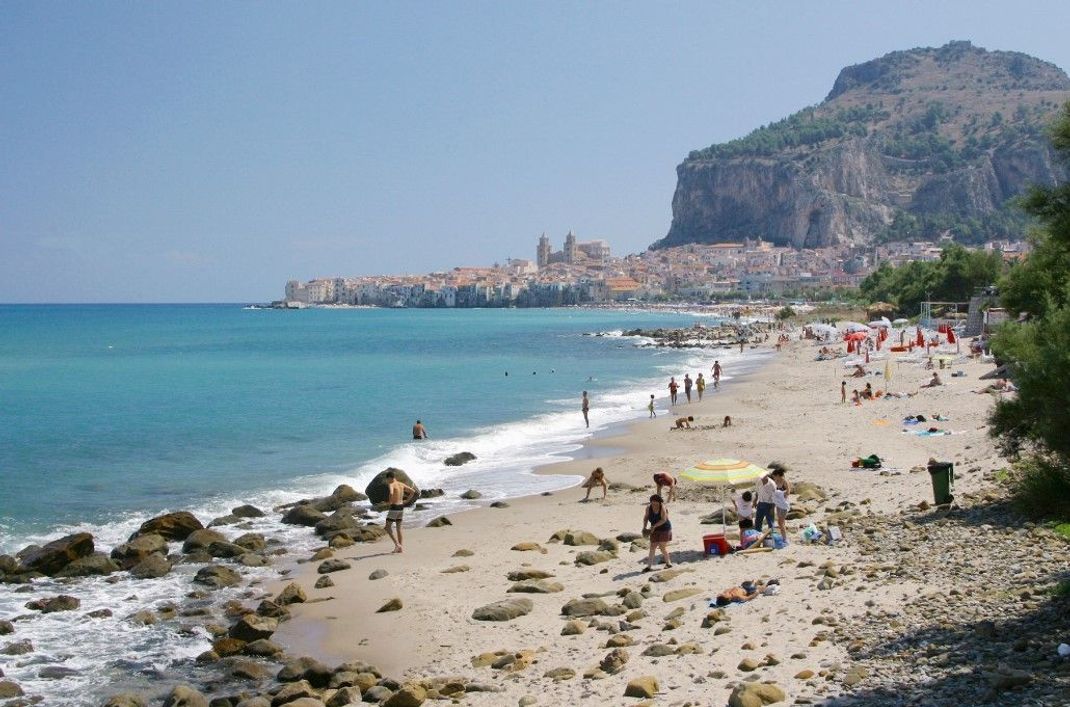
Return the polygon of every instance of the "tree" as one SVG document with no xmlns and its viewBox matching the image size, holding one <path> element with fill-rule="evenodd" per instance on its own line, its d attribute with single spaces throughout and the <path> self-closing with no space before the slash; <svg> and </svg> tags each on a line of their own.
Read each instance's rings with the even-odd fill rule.
<svg viewBox="0 0 1070 707">
<path fill-rule="evenodd" d="M 1003 303 L 1012 311 L 1027 317 L 1026 321 L 1003 324 L 992 342 L 997 356 L 1010 362 L 1019 391 L 1017 397 L 999 400 L 990 418 L 992 435 L 998 437 L 1003 451 L 1017 453 L 1024 449 L 1033 453 L 1016 483 L 1017 500 L 1027 509 L 1041 515 L 1054 514 L 1070 518 L 1070 184 L 1064 182 L 1050 188 L 1034 188 L 1024 200 L 1024 209 L 1037 218 L 1042 226 L 1032 235 L 1035 248 L 1025 262 L 1015 267 L 1003 281 Z M 1070 165 L 1070 102 L 1064 106 L 1051 135 L 1059 159 Z"/>
</svg>

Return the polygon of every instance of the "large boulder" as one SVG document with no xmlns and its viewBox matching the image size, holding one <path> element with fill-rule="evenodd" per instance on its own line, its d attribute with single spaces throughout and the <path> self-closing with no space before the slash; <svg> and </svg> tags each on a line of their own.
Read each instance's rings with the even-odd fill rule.
<svg viewBox="0 0 1070 707">
<path fill-rule="evenodd" d="M 278 604 L 285 606 L 294 603 L 302 603 L 308 600 L 305 592 L 298 584 L 291 582 L 278 594 L 275 600 Z"/>
<path fill-rule="evenodd" d="M 57 595 L 59 596 L 47 597 L 30 601 L 25 604 L 26 608 L 46 614 L 51 613 L 74 610 L 80 608 L 80 600 L 75 597 L 67 595 Z"/>
<path fill-rule="evenodd" d="M 332 536 L 339 531 L 359 527 L 360 521 L 356 519 L 351 511 L 343 509 L 337 511 L 315 524 L 315 533 L 320 536 Z"/>
<path fill-rule="evenodd" d="M 572 599 L 564 605 L 561 610 L 562 615 L 570 617 L 585 617 L 599 615 L 606 613 L 609 608 L 605 601 L 599 598 Z"/>
<path fill-rule="evenodd" d="M 395 473 L 395 478 L 416 490 L 416 497 L 419 497 L 419 489 L 409 476 L 402 470 L 391 467 L 377 474 L 367 486 L 365 492 L 369 500 L 373 504 L 385 503 L 388 499 L 388 489 L 386 479 L 386 474 L 391 471 Z"/>
<path fill-rule="evenodd" d="M 239 619 L 230 629 L 228 633 L 230 637 L 247 643 L 262 639 L 268 639 L 279 628 L 277 619 L 251 614 L 246 614 Z"/>
<path fill-rule="evenodd" d="M 120 570 L 119 564 L 103 553 L 96 553 L 77 559 L 56 573 L 56 577 L 71 577 L 104 576 Z"/>
<path fill-rule="evenodd" d="M 150 533 L 158 534 L 168 541 L 184 541 L 191 533 L 204 527 L 202 523 L 191 513 L 184 511 L 180 511 L 155 517 L 144 522 L 134 534 L 131 539 Z"/>
<path fill-rule="evenodd" d="M 323 688 L 328 686 L 335 671 L 328 666 L 310 657 L 302 657 L 287 662 L 277 675 L 277 680 L 281 682 L 295 682 L 304 681 L 312 687 Z"/>
<path fill-rule="evenodd" d="M 151 555 L 158 553 L 166 555 L 168 550 L 167 540 L 161 535 L 154 533 L 147 533 L 133 538 L 128 542 L 115 547 L 111 553 L 111 557 L 119 563 L 122 569 L 129 569 L 135 566 Z"/>
<path fill-rule="evenodd" d="M 190 533 L 186 538 L 183 544 L 182 551 L 185 553 L 189 553 L 199 550 L 207 549 L 212 543 L 219 542 L 226 542 L 226 537 L 221 533 L 217 531 L 209 529 L 197 529 Z"/>
<path fill-rule="evenodd" d="M 130 569 L 131 576 L 141 579 L 158 578 L 166 575 L 172 570 L 172 564 L 162 553 L 155 553 L 146 557 L 140 562 Z"/>
<path fill-rule="evenodd" d="M 209 565 L 200 569 L 194 577 L 193 582 L 199 584 L 215 589 L 234 586 L 240 583 L 241 578 L 238 572 L 228 567 L 217 565 Z"/>
<path fill-rule="evenodd" d="M 526 598 L 514 598 L 492 603 L 478 608 L 473 611 L 472 618 L 479 621 L 508 621 L 530 613 L 533 608 L 533 602 Z"/>
<path fill-rule="evenodd" d="M 470 452 L 465 451 L 454 454 L 448 457 L 444 460 L 444 464 L 448 466 L 459 466 L 476 459 L 476 455 Z"/>
<path fill-rule="evenodd" d="M 232 509 L 230 514 L 239 518 L 249 518 L 264 517 L 265 513 L 261 510 L 253 505 L 245 504 Z"/>
<path fill-rule="evenodd" d="M 309 527 L 313 527 L 323 520 L 327 517 L 325 513 L 317 509 L 310 504 L 300 504 L 293 507 L 285 513 L 281 519 L 283 523 Z"/>
<path fill-rule="evenodd" d="M 76 560 L 93 554 L 94 548 L 93 536 L 88 533 L 76 533 L 53 541 L 42 547 L 29 548 L 20 553 L 21 565 L 19 572 L 37 572 L 47 575 L 54 575 Z"/>
<path fill-rule="evenodd" d="M 340 485 L 332 492 L 331 497 L 335 498 L 343 502 L 357 502 L 367 500 L 367 496 L 357 491 L 347 484 Z"/>
</svg>

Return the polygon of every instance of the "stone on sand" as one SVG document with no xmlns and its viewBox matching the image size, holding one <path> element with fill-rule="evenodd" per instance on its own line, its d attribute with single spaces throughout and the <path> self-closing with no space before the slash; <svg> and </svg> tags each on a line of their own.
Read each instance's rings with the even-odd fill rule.
<svg viewBox="0 0 1070 707">
<path fill-rule="evenodd" d="M 485 605 L 474 610 L 472 618 L 479 621 L 507 621 L 529 614 L 533 608 L 533 602 L 526 598 L 512 598 Z"/>
<path fill-rule="evenodd" d="M 729 697 L 729 707 L 762 707 L 786 700 L 786 694 L 778 685 L 770 683 L 743 683 L 735 687 Z"/>
<path fill-rule="evenodd" d="M 645 698 L 652 698 L 656 695 L 660 688 L 657 678 L 653 676 L 642 676 L 630 680 L 627 685 L 624 694 L 625 697 Z"/>
</svg>

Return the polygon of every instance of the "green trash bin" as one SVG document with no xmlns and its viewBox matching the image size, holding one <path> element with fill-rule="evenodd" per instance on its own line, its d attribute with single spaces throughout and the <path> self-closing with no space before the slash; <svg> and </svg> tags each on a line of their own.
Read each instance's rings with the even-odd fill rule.
<svg viewBox="0 0 1070 707">
<path fill-rule="evenodd" d="M 948 462 L 934 462 L 928 463 L 928 471 L 930 475 L 933 489 L 935 505 L 939 506 L 952 504 L 954 498 L 952 492 L 954 484 L 954 467 L 952 463 Z"/>
</svg>

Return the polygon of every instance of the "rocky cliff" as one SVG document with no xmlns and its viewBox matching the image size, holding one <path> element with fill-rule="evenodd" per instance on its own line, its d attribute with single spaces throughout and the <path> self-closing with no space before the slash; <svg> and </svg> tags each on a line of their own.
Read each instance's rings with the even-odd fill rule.
<svg viewBox="0 0 1070 707">
<path fill-rule="evenodd" d="M 967 42 L 953 42 L 943 47 L 901 51 L 842 70 L 826 100 L 737 140 L 695 151 L 679 166 L 670 232 L 652 247 L 738 241 L 759 236 L 780 245 L 819 247 L 838 243 L 867 244 L 877 239 L 924 238 L 948 232 L 966 243 L 1021 233 L 1024 217 L 1007 203 L 1031 184 L 1049 185 L 1066 177 L 1044 134 L 1060 105 L 1070 99 L 1070 78 L 1058 67 L 1020 53 L 981 50 Z"/>
</svg>

